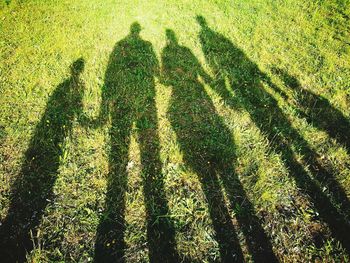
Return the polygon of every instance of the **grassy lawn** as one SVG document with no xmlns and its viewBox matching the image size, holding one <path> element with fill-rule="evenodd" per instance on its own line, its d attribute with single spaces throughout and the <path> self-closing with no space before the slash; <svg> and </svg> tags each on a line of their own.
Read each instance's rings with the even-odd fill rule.
<svg viewBox="0 0 350 263">
<path fill-rule="evenodd" d="M 106 0 L 102 1 L 76 0 L 0 0 L 0 262 L 9 262 L 327 262 L 350 262 L 350 2 L 346 0 L 236 0 L 176 0 Z"/>
</svg>

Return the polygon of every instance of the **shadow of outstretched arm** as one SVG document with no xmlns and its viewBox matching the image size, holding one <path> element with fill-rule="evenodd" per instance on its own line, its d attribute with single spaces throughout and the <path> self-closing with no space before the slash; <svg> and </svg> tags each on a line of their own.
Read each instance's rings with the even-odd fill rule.
<svg viewBox="0 0 350 263">
<path fill-rule="evenodd" d="M 337 141 L 341 144 L 346 147 L 347 151 L 350 152 L 350 120 L 338 109 L 333 106 L 328 99 L 322 96 L 318 95 L 303 87 L 297 78 L 288 74 L 285 70 L 277 68 L 272 69 L 284 83 L 286 87 L 290 89 L 292 93 L 294 106 L 295 106 L 299 114 L 303 117 L 313 126 L 326 132 L 329 136 Z"/>
<path fill-rule="evenodd" d="M 110 90 L 108 85 L 104 85 L 102 89 L 102 97 L 99 112 L 97 116 L 98 117 L 93 117 L 87 116 L 89 115 L 84 112 L 82 112 L 79 117 L 79 122 L 82 127 L 89 129 L 96 129 L 101 127 L 105 125 L 108 121 L 110 112 L 111 104 L 113 104 L 113 95 Z"/>
</svg>

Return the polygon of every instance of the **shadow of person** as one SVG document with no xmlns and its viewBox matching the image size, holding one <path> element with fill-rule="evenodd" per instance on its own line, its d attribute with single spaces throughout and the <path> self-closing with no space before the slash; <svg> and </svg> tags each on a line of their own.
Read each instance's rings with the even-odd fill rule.
<svg viewBox="0 0 350 263">
<path fill-rule="evenodd" d="M 6 136 L 5 128 L 2 126 L 0 126 L 0 142 L 4 140 Z"/>
<path fill-rule="evenodd" d="M 136 22 L 131 25 L 129 36 L 117 42 L 110 56 L 105 76 L 105 81 L 102 93 L 102 101 L 98 123 L 103 124 L 111 116 L 110 139 L 111 148 L 109 156 L 109 171 L 105 204 L 105 210 L 98 227 L 95 248 L 95 262 L 121 262 L 125 260 L 125 253 L 126 245 L 124 241 L 125 223 L 125 196 L 127 189 L 127 171 L 131 131 L 132 133 L 134 124 L 140 148 L 141 157 L 143 190 L 146 209 L 147 233 L 149 256 L 151 262 L 172 262 L 177 260 L 174 228 L 169 216 L 169 210 L 164 190 L 164 184 L 159 153 L 160 149 L 158 131 L 157 112 L 155 98 L 155 78 L 159 73 L 159 64 L 151 43 L 140 38 L 141 26 Z"/>
<path fill-rule="evenodd" d="M 56 88 L 47 103 L 46 109 L 40 121 L 36 127 L 28 149 L 25 154 L 21 172 L 14 182 L 11 189 L 9 210 L 7 216 L 0 227 L 0 260 L 3 262 L 25 262 L 26 253 L 31 251 L 33 247 L 33 242 L 30 237 L 36 237 L 36 230 L 47 205 L 53 197 L 53 187 L 57 177 L 60 159 L 64 150 L 64 141 L 70 134 L 72 130 L 74 120 L 81 111 L 84 86 L 80 76 L 84 68 L 84 59 L 79 59 L 71 65 L 71 76 Z"/>
<path fill-rule="evenodd" d="M 299 114 L 315 127 L 326 132 L 331 137 L 346 147 L 348 152 L 350 152 L 350 120 L 345 117 L 340 110 L 336 109 L 327 99 L 312 92 L 302 87 L 299 81 L 295 77 L 290 75 L 285 70 L 274 68 L 273 71 L 282 79 L 286 86 L 290 88 L 294 93 L 294 98 L 297 104 Z"/>
<path fill-rule="evenodd" d="M 236 216 L 250 247 L 254 246 L 254 252 L 266 256 L 267 262 L 274 262 L 275 258 L 267 238 L 254 213 L 253 206 L 248 200 L 243 188 L 232 167 L 235 157 L 234 143 L 230 132 L 219 116 L 210 98 L 198 78 L 200 77 L 208 83 L 212 80 L 205 72 L 192 52 L 186 47 L 179 45 L 174 32 L 166 29 L 167 43 L 161 54 L 162 62 L 161 78 L 163 83 L 172 87 L 172 95 L 168 112 L 169 119 L 176 134 L 179 143 L 184 155 L 184 161 L 197 173 L 208 204 L 209 210 L 223 262 L 244 261 L 242 251 L 227 207 L 225 203 L 220 181 L 222 182 L 231 202 L 233 208 L 241 206 L 243 212 L 236 212 Z M 252 233 L 247 233 L 249 228 Z"/>
<path fill-rule="evenodd" d="M 205 20 L 202 16 L 197 16 L 197 20 L 201 27 L 199 36 L 203 52 L 208 63 L 218 78 L 216 82 L 216 92 L 224 99 L 228 101 L 232 100 L 231 94 L 223 83 L 227 79 L 242 103 L 242 104 L 258 127 L 267 137 L 274 148 L 282 154 L 282 158 L 300 189 L 307 193 L 322 219 L 328 224 L 335 238 L 337 238 L 348 252 L 350 251 L 350 236 L 345 233 L 350 233 L 350 227 L 346 219 L 349 209 L 349 201 L 343 189 L 329 171 L 324 168 L 318 160 L 319 158 L 304 139 L 292 125 L 286 116 L 279 107 L 276 99 L 265 90 L 263 86 L 263 82 L 268 85 L 273 85 L 267 75 L 259 70 L 258 66 L 247 57 L 242 50 L 237 47 L 227 38 L 209 28 Z M 297 159 L 294 150 L 295 148 L 304 158 L 301 162 Z M 324 187 L 329 190 L 331 194 L 327 195 L 322 189 Z M 305 168 L 307 164 L 312 177 Z M 342 209 L 336 209 L 340 205 Z"/>
</svg>

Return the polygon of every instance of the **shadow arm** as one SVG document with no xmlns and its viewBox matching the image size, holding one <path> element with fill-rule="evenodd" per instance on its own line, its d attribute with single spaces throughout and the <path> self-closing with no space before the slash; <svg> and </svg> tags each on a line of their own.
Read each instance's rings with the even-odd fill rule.
<svg viewBox="0 0 350 263">
<path fill-rule="evenodd" d="M 110 108 L 110 97 L 105 84 L 105 85 L 102 90 L 102 99 L 100 108 L 98 116 L 94 118 L 89 117 L 87 113 L 82 113 L 79 118 L 79 121 L 81 125 L 87 128 L 93 128 L 95 129 L 104 125 L 105 125 L 108 119 Z"/>
<path fill-rule="evenodd" d="M 203 68 L 200 68 L 199 72 L 199 76 L 201 76 L 201 77 L 206 84 L 211 85 L 212 85 L 213 81 L 214 81 L 212 77 L 207 73 L 205 71 Z"/>
<path fill-rule="evenodd" d="M 282 97 L 284 98 L 282 99 L 288 100 L 288 96 L 287 93 L 280 88 L 271 81 L 271 78 L 264 73 L 261 73 L 261 80 L 264 82 L 277 93 Z"/>
</svg>

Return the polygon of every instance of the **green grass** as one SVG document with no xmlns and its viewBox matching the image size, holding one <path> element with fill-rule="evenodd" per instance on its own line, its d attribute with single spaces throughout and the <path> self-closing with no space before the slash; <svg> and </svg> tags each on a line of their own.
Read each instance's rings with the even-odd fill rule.
<svg viewBox="0 0 350 263">
<path fill-rule="evenodd" d="M 0 0 L 0 261 L 57 262 L 106 262 L 122 258 L 126 262 L 230 262 L 234 260 L 252 262 L 349 262 L 350 244 L 350 128 L 350 3 L 346 0 L 226 1 L 222 0 L 194 1 L 125 0 L 87 1 Z M 142 26 L 138 36 L 136 22 Z"/>
</svg>

